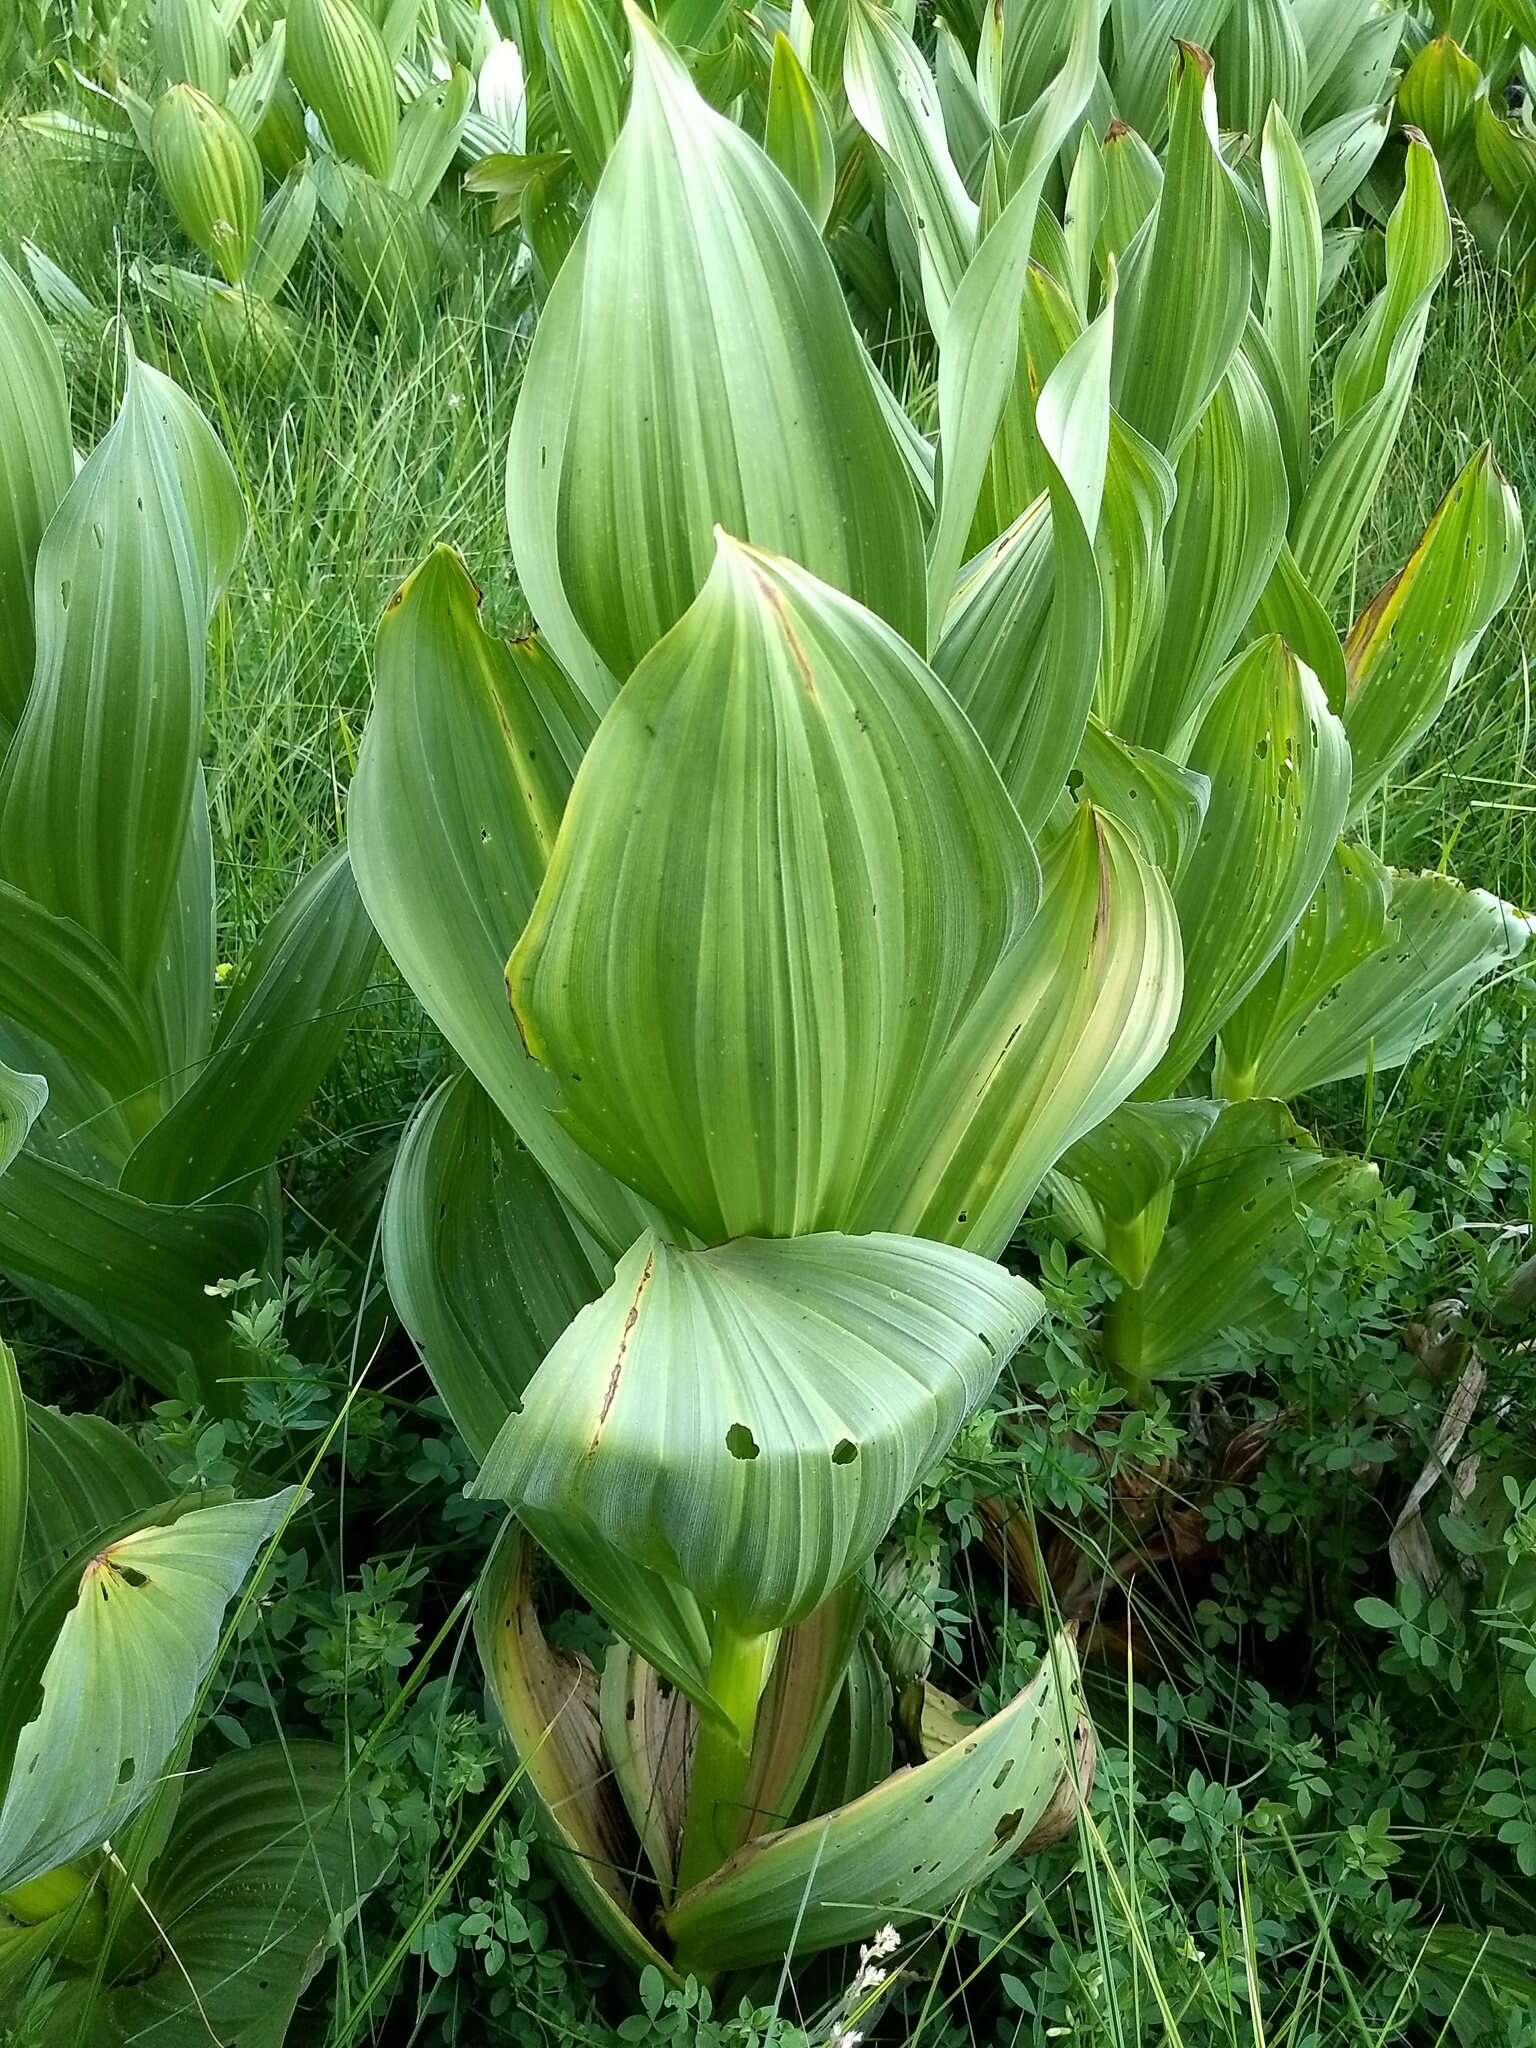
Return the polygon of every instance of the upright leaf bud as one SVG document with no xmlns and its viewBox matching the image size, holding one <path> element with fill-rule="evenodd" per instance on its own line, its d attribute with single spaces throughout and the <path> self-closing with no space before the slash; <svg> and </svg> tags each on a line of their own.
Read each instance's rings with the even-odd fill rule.
<svg viewBox="0 0 1536 2048">
<path fill-rule="evenodd" d="M 393 67 L 375 24 L 353 0 L 293 0 L 287 19 L 286 47 L 289 73 L 305 101 L 317 115 L 335 152 L 382 180 L 388 176 L 395 155 L 399 110 Z"/>
<path fill-rule="evenodd" d="M 157 62 L 166 85 L 190 84 L 216 102 L 223 102 L 229 87 L 231 72 L 228 38 L 212 0 L 158 0 L 153 21 L 153 44 Z"/>
<path fill-rule="evenodd" d="M 250 140 L 228 112 L 191 84 L 177 84 L 167 91 L 156 106 L 151 126 L 150 151 L 163 187 L 185 232 L 231 284 L 239 282 L 249 258 L 261 214 L 262 182 L 260 165 Z"/>
</svg>

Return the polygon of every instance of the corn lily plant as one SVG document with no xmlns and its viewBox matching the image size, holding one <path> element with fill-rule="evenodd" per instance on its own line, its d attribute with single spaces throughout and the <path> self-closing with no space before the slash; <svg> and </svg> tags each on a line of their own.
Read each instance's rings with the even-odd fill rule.
<svg viewBox="0 0 1536 2048">
<path fill-rule="evenodd" d="M 1098 78 L 1099 16 L 1079 7 L 1059 70 L 998 151 L 992 208 L 969 208 L 910 82 L 910 39 L 869 7 L 849 18 L 848 61 L 871 75 L 862 115 L 909 215 L 939 357 L 937 449 L 903 415 L 855 333 L 804 184 L 708 104 L 654 25 L 633 10 L 630 106 L 536 329 L 507 460 L 512 553 L 540 635 L 509 648 L 484 633 L 464 567 L 440 547 L 391 605 L 348 829 L 362 895 L 393 957 L 467 1067 L 426 1102 L 400 1149 L 385 1213 L 390 1288 L 482 1470 L 474 1489 L 515 1509 L 482 1593 L 479 1632 L 493 1695 L 568 1884 L 631 1959 L 713 1972 L 834 1945 L 949 1903 L 997 1862 L 1071 1822 L 1078 1704 L 1064 1638 L 1019 1700 L 982 1728 L 934 1730 L 932 1760 L 882 1783 L 881 1751 L 843 1738 L 870 1686 L 860 1622 L 866 1569 L 909 1490 L 1029 1335 L 1039 1299 L 995 1263 L 1041 1189 L 1109 1249 L 1134 1240 L 1161 1286 L 1186 1243 L 1200 1317 L 1262 1335 L 1274 1298 L 1262 1276 L 1308 1209 L 1344 1201 L 1362 1168 L 1323 1159 L 1263 1084 L 1303 1000 L 1332 1007 L 1301 930 L 1334 865 L 1347 821 L 1433 716 L 1514 577 L 1519 520 L 1484 451 L 1408 569 L 1341 649 L 1325 614 L 1398 424 L 1449 230 L 1432 156 L 1420 145 L 1393 237 L 1389 286 L 1341 358 L 1336 435 L 1312 475 L 1305 389 L 1322 259 L 1316 190 L 1282 118 L 1266 134 L 1268 272 L 1254 272 L 1248 196 L 1217 151 L 1209 59 L 1188 48 L 1174 69 L 1167 164 L 1137 209 L 1089 201 L 1066 231 L 1039 202 Z M 1494 905 L 1459 979 L 1380 976 L 1342 1013 L 1333 1069 L 1393 1035 L 1402 1055 L 1525 935 Z M 534 1604 L 533 1544 L 548 1551 L 616 1633 L 602 1680 L 543 1641 Z M 1115 1113 L 1151 1126 L 1148 1192 L 1129 1206 L 1113 1159 L 1100 1229 L 1087 1151 L 1123 1148 Z M 1162 1364 L 1132 1300 L 1114 1354 L 1139 1389 Z M 1235 1100 L 1189 1098 L 1221 1032 Z M 1408 613 L 1417 587 L 1438 618 L 1432 650 Z M 1172 1184 L 1203 1153 L 1196 1192 Z"/>
<path fill-rule="evenodd" d="M 17 277 L 0 268 L 0 625 L 6 646 L 0 676 L 0 952 L 0 1056 L 12 1070 L 42 1076 L 49 1093 L 0 1186 L 0 1271 L 165 1392 L 189 1378 L 199 1399 L 219 1408 L 237 1400 L 227 1312 L 215 1283 L 253 1273 L 278 1285 L 282 1269 L 274 1161 L 339 1047 L 377 952 L 343 852 L 308 874 L 245 958 L 215 1017 L 214 893 L 207 799 L 199 760 L 208 624 L 240 554 L 246 517 L 234 473 L 206 421 L 177 385 L 127 354 L 125 397 L 117 421 L 76 471 L 63 373 L 53 341 Z"/>
<path fill-rule="evenodd" d="M 355 1843 L 341 1757 L 321 1743 L 276 1744 L 231 1755 L 188 1778 L 184 1769 L 198 1702 L 221 1643 L 223 1613 L 296 1500 L 294 1488 L 254 1504 L 205 1495 L 168 1500 L 165 1479 L 125 1435 L 95 1416 L 67 1417 L 24 1401 L 10 1353 L 0 1344 L 0 1997 L 10 2018 L 48 2026 L 50 2040 L 129 2040 L 149 2031 L 173 2048 L 217 2037 L 282 2042 L 301 1988 L 376 1874 L 369 1847 Z M 0 1081 L 0 1105 L 21 1116 L 16 1086 Z"/>
</svg>

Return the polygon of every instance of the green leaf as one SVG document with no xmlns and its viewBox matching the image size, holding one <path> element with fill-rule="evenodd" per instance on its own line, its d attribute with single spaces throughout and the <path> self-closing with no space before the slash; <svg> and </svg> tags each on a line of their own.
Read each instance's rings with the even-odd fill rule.
<svg viewBox="0 0 1536 2048">
<path fill-rule="evenodd" d="M 143 1338 L 190 1352 L 207 1399 L 226 1407 L 230 1396 L 219 1384 L 229 1373 L 228 1303 L 210 1296 L 212 1285 L 261 1265 L 267 1242 L 267 1223 L 254 1209 L 228 1205 L 179 1206 L 148 1203 L 28 1151 L 0 1179 L 0 1269 L 25 1288 L 75 1297 L 91 1315 L 88 1331 L 113 1349 L 112 1332 L 121 1325 L 128 1356 L 169 1394 L 181 1367 L 170 1355 L 151 1368 L 144 1358 Z"/>
<path fill-rule="evenodd" d="M 1077 758 L 1073 789 L 1096 808 L 1110 813 L 1134 835 L 1146 860 L 1175 882 L 1185 867 L 1197 843 L 1210 799 L 1209 778 L 1178 765 L 1166 756 L 1125 742 L 1091 718 Z M 1063 826 L 1070 824 L 1073 804 L 1065 800 Z"/>
<path fill-rule="evenodd" d="M 823 1740 L 791 1820 L 804 1821 L 832 1813 L 890 1779 L 894 1755 L 892 1686 L 868 1631 L 857 1636 L 831 1709 Z"/>
<path fill-rule="evenodd" d="M 1322 878 L 1343 824 L 1348 802 L 1350 759 L 1342 725 L 1328 709 L 1316 679 L 1276 637 L 1258 641 L 1231 665 L 1189 752 L 1189 765 L 1210 778 L 1212 797 L 1201 838 L 1175 889 L 1184 955 L 1184 998 L 1177 1029 L 1147 1093 L 1163 1093 L 1177 1086 L 1286 941 Z"/>
<path fill-rule="evenodd" d="M 1310 467 L 1312 430 L 1311 376 L 1322 275 L 1322 227 L 1316 196 L 1301 147 L 1285 114 L 1275 107 L 1264 123 L 1260 162 L 1269 234 L 1261 323 L 1278 372 L 1278 386 L 1284 402 L 1275 408 L 1293 495 L 1299 493 Z"/>
<path fill-rule="evenodd" d="M 1243 4 L 1230 6 L 1212 46 L 1222 125 L 1256 137 L 1269 121 L 1298 122 L 1306 102 L 1308 74 L 1307 54 L 1291 0 L 1243 0 Z"/>
<path fill-rule="evenodd" d="M 1220 1110 L 1221 1103 L 1203 1098 L 1170 1098 L 1158 1102 L 1127 1102 L 1064 1154 L 1046 1182 L 1054 1204 L 1078 1239 L 1114 1266 L 1129 1287 L 1141 1286 L 1161 1238 L 1176 1180 L 1201 1148 Z"/>
<path fill-rule="evenodd" d="M 459 1431 L 477 1457 L 485 1455 L 542 1361 L 575 1316 L 611 1282 L 612 1265 L 575 1220 L 472 1077 L 462 1074 L 442 1084 L 417 1110 L 396 1154 L 382 1216 L 382 1254 L 391 1297 Z"/>
<path fill-rule="evenodd" d="M 29 1457 L 27 1412 L 13 1353 L 0 1341 L 0 1660 L 8 1646 L 20 1596 L 29 1506 Z"/>
<path fill-rule="evenodd" d="M 289 2037 L 299 1998 L 381 1874 L 385 1854 L 360 1797 L 350 1793 L 345 1758 L 328 1744 L 290 1739 L 222 1757 L 187 1783 L 170 1837 L 143 1886 L 146 1906 L 144 1947 L 124 1958 L 111 1983 L 70 1983 L 54 2019 L 62 2037 L 120 2048 L 151 2041 L 158 2048 L 208 2048 L 210 2033 L 241 2048 L 280 2048 Z"/>
<path fill-rule="evenodd" d="M 690 606 L 711 565 L 714 525 L 788 556 L 881 614 L 918 646 L 924 642 L 920 523 L 914 486 L 873 386 L 831 262 L 804 207 L 759 147 L 703 103 L 678 60 L 632 8 L 635 66 L 630 111 L 577 243 L 561 269 L 530 350 L 508 453 L 508 515 L 514 558 L 526 597 L 555 654 L 600 712 L 621 680 Z"/>
<path fill-rule="evenodd" d="M 1218 149 L 1210 57 L 1187 42 L 1180 45 L 1171 88 L 1171 132 L 1163 182 L 1155 213 L 1125 256 L 1113 395 L 1118 411 L 1130 427 L 1174 461 L 1228 371 L 1243 336 L 1251 290 L 1251 262 L 1243 201 Z"/>
<path fill-rule="evenodd" d="M 1348 685 L 1345 655 L 1332 620 L 1302 575 L 1288 544 L 1282 544 L 1269 578 L 1247 627 L 1249 635 L 1279 634 L 1317 677 L 1332 712 L 1345 715 Z"/>
<path fill-rule="evenodd" d="M 1166 592 L 1164 537 L 1178 497 L 1177 476 L 1157 450 L 1113 415 L 1112 419 L 1103 499 L 1095 548 L 1102 594 L 1101 654 L 1093 708 L 1106 726 L 1117 731 L 1126 722 L 1138 672 L 1150 659 L 1163 621 Z"/>
<path fill-rule="evenodd" d="M 538 16 L 548 66 L 548 85 L 559 116 L 560 133 L 572 152 L 579 175 L 589 190 L 595 189 L 621 129 L 629 81 L 619 41 L 602 6 L 594 0 L 543 0 Z"/>
<path fill-rule="evenodd" d="M 594 1156 L 706 1239 L 800 1234 L 847 1220 L 866 1170 L 892 1139 L 1006 950 L 1030 920 L 1036 871 L 1029 841 L 974 733 L 928 669 L 877 619 L 797 566 L 720 536 L 714 571 L 692 610 L 637 670 L 604 722 L 577 776 L 545 885 L 508 970 L 514 1005 L 528 1046 L 561 1080 L 566 1124 Z"/>
<path fill-rule="evenodd" d="M 1160 636 L 1151 644 L 1120 707 L 1115 727 L 1126 739 L 1182 758 L 1208 705 L 1223 664 L 1230 658 L 1269 582 L 1284 539 L 1288 497 L 1282 448 L 1270 402 L 1246 355 L 1239 353 L 1183 450 L 1177 465 L 1177 501 L 1164 536 L 1166 590 Z"/>
<path fill-rule="evenodd" d="M 1135 1307 L 1134 1344 L 1126 1361 L 1142 1374 L 1187 1374 L 1219 1364 L 1234 1334 L 1262 1344 L 1296 1336 L 1305 1328 L 1300 1312 L 1273 1286 L 1271 1271 L 1296 1263 L 1303 1251 L 1302 1227 L 1307 1211 L 1345 1210 L 1375 1179 L 1375 1170 L 1358 1162 L 1324 1157 L 1279 1102 L 1260 1099 L 1228 1105 L 1176 1184 L 1171 1219 Z"/>
<path fill-rule="evenodd" d="M 0 259 L 0 749 L 19 718 L 32 682 L 35 649 L 33 576 L 41 538 L 72 479 L 73 463 L 68 397 L 58 350 L 33 300 L 14 271 Z"/>
<path fill-rule="evenodd" d="M 0 1174 L 4 1173 L 20 1152 L 34 1123 L 45 1107 L 48 1097 L 47 1082 L 40 1076 L 17 1072 L 0 1060 Z"/>
<path fill-rule="evenodd" d="M 533 1599 L 535 1549 L 527 1534 L 509 1519 L 488 1562 L 475 1605 L 475 1638 L 491 1696 L 516 1767 L 520 1795 L 533 1811 L 551 1861 L 569 1892 L 594 1927 L 634 1969 L 657 1967 L 671 1983 L 677 1981 L 670 1964 L 642 1932 L 626 1874 L 634 1865 L 634 1845 L 627 1818 L 601 1746 L 597 1676 L 583 1658 L 553 1649 L 542 1633 Z"/>
<path fill-rule="evenodd" d="M 1138 0 L 1132 5 L 1120 0 L 1110 11 L 1109 27 L 1112 40 L 1111 82 L 1120 118 L 1153 148 L 1161 150 L 1169 134 L 1172 111 L 1169 92 L 1169 44 L 1180 41 L 1208 49 L 1216 39 L 1233 0 Z"/>
<path fill-rule="evenodd" d="M 1371 171 L 1386 142 L 1392 126 L 1390 105 L 1369 105 L 1350 110 L 1319 126 L 1307 128 L 1302 137 L 1302 151 L 1316 196 L 1319 214 L 1325 228 L 1337 217 Z"/>
<path fill-rule="evenodd" d="M 682 1968 L 709 1970 L 771 1962 L 857 1941 L 889 1921 L 899 1926 L 949 1912 L 956 1898 L 1017 1853 L 1050 1804 L 1066 1771 L 1078 1712 L 1075 1656 L 1066 1637 L 1057 1637 L 1034 1681 L 1008 1706 L 933 1762 L 898 1774 L 834 1813 L 748 1844 L 708 1880 L 683 1894 L 664 1918 Z"/>
<path fill-rule="evenodd" d="M 76 1600 L 47 1658 L 38 1713 L 22 1730 L 0 1814 L 0 1892 L 69 1862 L 116 1832 L 155 1790 L 158 1775 L 173 1752 L 217 1647 L 224 1609 L 297 1496 L 291 1488 L 264 1501 L 198 1509 L 167 1527 L 146 1528 L 107 1547 L 84 1568 Z"/>
<path fill-rule="evenodd" d="M 379 629 L 375 696 L 348 805 L 348 843 L 358 888 L 377 931 L 412 991 L 573 1211 L 612 1255 L 626 1248 L 644 1225 L 646 1212 L 562 1132 L 550 1113 L 556 1091 L 522 1046 L 505 991 L 506 958 L 532 911 L 576 768 L 596 723 L 590 709 L 536 640 L 509 646 L 486 633 L 478 617 L 479 595 L 457 554 L 440 546 L 396 594 Z"/>
<path fill-rule="evenodd" d="M 779 1636 L 758 1712 L 740 1817 L 730 1817 L 737 1842 L 789 1822 L 820 1762 L 823 1744 L 847 1684 L 869 1606 L 869 1590 L 864 1578 L 850 1578 L 805 1621 Z M 889 1745 L 889 1717 L 886 1713 L 886 1740 Z M 889 1747 L 884 1766 L 889 1769 Z"/>
<path fill-rule="evenodd" d="M 1299 569 L 1321 601 L 1327 603 L 1353 552 L 1364 521 L 1392 452 L 1410 395 L 1435 290 L 1448 265 L 1452 246 L 1449 213 L 1432 152 L 1422 138 L 1411 139 L 1405 156 L 1405 190 L 1386 228 L 1386 283 L 1338 353 L 1333 382 L 1335 437 L 1318 462 L 1292 523 L 1290 541 Z"/>
<path fill-rule="evenodd" d="M 858 1220 L 1001 1255 L 1044 1174 L 1066 1147 L 1102 1120 L 1157 1065 L 1179 1012 L 1182 982 L 1178 927 L 1167 880 L 1141 853 L 1135 833 L 1083 802 L 1072 823 L 1046 850 L 1041 911 L 1020 941 L 1006 954 L 955 1033 L 944 1061 L 861 1202 Z"/>
<path fill-rule="evenodd" d="M 1398 88 L 1398 109 L 1401 120 L 1425 134 L 1452 190 L 1459 190 L 1463 178 L 1475 168 L 1476 150 L 1474 124 L 1483 83 L 1477 66 L 1450 35 L 1440 35 L 1423 45 L 1405 72 Z"/>
<path fill-rule="evenodd" d="M 162 1502 L 169 1490 L 163 1473 L 126 1433 L 90 1412 L 68 1415 L 34 1403 L 27 1403 L 29 1485 L 25 1495 L 26 1535 L 20 1582 L 22 1607 L 30 1606 L 50 1579 L 102 1532 Z"/>
<path fill-rule="evenodd" d="M 288 72 L 302 97 L 318 118 L 335 153 L 380 180 L 389 175 L 397 143 L 399 109 L 392 61 L 369 14 L 352 0 L 287 0 L 285 49 Z"/>
<path fill-rule="evenodd" d="M 1355 764 L 1351 810 L 1357 815 L 1432 724 L 1468 668 L 1487 627 L 1508 600 L 1522 561 L 1523 531 L 1518 498 L 1501 473 L 1487 443 L 1472 456 L 1432 518 L 1404 568 L 1389 580 L 1356 621 L 1345 646 L 1349 692 L 1343 715 Z"/>
<path fill-rule="evenodd" d="M 388 187 L 411 207 L 426 207 L 452 165 L 460 144 L 470 101 L 473 83 L 465 69 L 455 64 L 447 80 L 433 79 L 407 108 L 400 122 L 395 154 L 387 178 Z"/>
<path fill-rule="evenodd" d="M 290 172 L 263 209 L 243 279 L 245 291 L 256 298 L 270 302 L 276 298 L 308 240 L 313 225 L 317 201 L 317 185 L 311 165 L 303 163 Z"/>
<path fill-rule="evenodd" d="M 255 240 L 262 207 L 262 168 L 252 141 L 228 110 L 190 84 L 175 84 L 156 103 L 150 134 L 149 152 L 162 187 L 184 232 L 230 284 L 237 284 L 244 273 Z"/>
<path fill-rule="evenodd" d="M 908 218 L 920 257 L 924 300 L 931 327 L 942 343 L 948 312 L 977 244 L 979 213 L 950 154 L 937 89 L 924 57 L 896 17 L 872 0 L 850 0 L 843 83 L 853 115 L 879 150 Z"/>
<path fill-rule="evenodd" d="M 803 67 L 788 38 L 781 31 L 775 35 L 768 83 L 764 149 L 803 203 L 818 229 L 825 229 L 834 198 L 836 175 L 834 139 L 825 103 L 818 87 Z"/>
<path fill-rule="evenodd" d="M 121 1184 L 125 1192 L 161 1202 L 192 1202 L 234 1195 L 251 1176 L 274 1164 L 346 1037 L 377 958 L 377 940 L 362 906 L 344 847 L 334 852 L 307 875 L 266 928 L 227 995 L 209 1056 L 163 1119 L 142 1139 L 126 1165 Z"/>
<path fill-rule="evenodd" d="M 143 991 L 159 967 L 197 779 L 208 623 L 243 543 L 246 513 L 233 470 L 203 416 L 175 384 L 130 358 L 124 401 L 116 422 L 81 468 L 44 536 L 37 563 L 37 665 L 35 682 L 0 776 L 0 877 L 56 915 L 72 919 L 113 955 L 130 982 Z"/>
<path fill-rule="evenodd" d="M 1533 932 L 1532 920 L 1482 891 L 1468 890 L 1447 876 L 1390 874 L 1364 850 L 1341 845 L 1322 888 L 1307 908 L 1286 951 L 1223 1030 L 1217 1080 L 1223 1091 L 1290 1097 L 1330 1081 L 1390 1071 L 1446 1029 L 1479 984 L 1522 957 Z"/>
<path fill-rule="evenodd" d="M 619 1264 L 611 1290 L 579 1317 L 542 1365 L 472 1486 L 474 1496 L 584 1519 L 618 1550 L 683 1585 L 736 1631 L 757 1635 L 804 1619 L 870 1557 L 924 1470 L 939 1456 L 1044 1310 L 1036 1292 L 986 1259 L 919 1240 L 829 1233 L 778 1240 L 739 1238 L 712 1251 L 685 1252 L 644 1237 Z"/>
</svg>

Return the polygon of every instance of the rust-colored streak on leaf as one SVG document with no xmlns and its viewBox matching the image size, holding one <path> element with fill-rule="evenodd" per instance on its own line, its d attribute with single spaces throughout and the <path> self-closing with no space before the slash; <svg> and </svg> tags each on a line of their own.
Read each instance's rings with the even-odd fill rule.
<svg viewBox="0 0 1536 2048">
<path fill-rule="evenodd" d="M 596 1450 L 600 1433 L 616 1397 L 631 1334 L 638 1320 L 644 1294 L 651 1280 L 654 1268 L 655 1256 L 654 1251 L 648 1255 L 627 1314 L 600 1409 L 598 1420 L 589 1449 L 589 1456 Z"/>
<path fill-rule="evenodd" d="M 761 593 L 773 612 L 781 630 L 786 645 L 808 695 L 814 699 L 818 696 L 809 658 L 789 616 L 781 594 L 765 576 L 754 568 L 754 575 Z"/>
<path fill-rule="evenodd" d="M 1089 808 L 1095 836 L 1098 864 L 1098 885 L 1092 941 L 1095 956 L 1101 956 L 1106 948 L 1110 908 L 1110 866 L 1103 824 L 1096 810 Z"/>
<path fill-rule="evenodd" d="M 1376 637 L 1378 627 L 1391 605 L 1406 572 L 1401 568 L 1393 574 L 1359 615 L 1349 632 L 1344 648 L 1348 691 L 1353 696 L 1358 686 L 1359 672 Z"/>
</svg>

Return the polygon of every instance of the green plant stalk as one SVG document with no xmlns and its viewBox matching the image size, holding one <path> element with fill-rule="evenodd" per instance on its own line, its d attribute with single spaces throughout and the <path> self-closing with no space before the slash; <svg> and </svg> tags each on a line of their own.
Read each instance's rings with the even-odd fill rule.
<svg viewBox="0 0 1536 2048">
<path fill-rule="evenodd" d="M 713 1718 L 699 1721 L 679 1866 L 678 1887 L 680 1893 L 714 1873 L 737 1846 L 755 1724 L 772 1634 L 745 1634 L 716 1619 L 709 1676 L 710 1691 L 730 1716 L 729 1729 Z"/>
<path fill-rule="evenodd" d="M 1105 1254 L 1122 1279 L 1121 1291 L 1106 1309 L 1103 1326 L 1103 1358 L 1133 1406 L 1146 1406 L 1152 1394 L 1152 1375 L 1143 1367 L 1145 1284 L 1166 1226 L 1171 1200 L 1171 1188 L 1127 1224 L 1107 1226 Z"/>
</svg>

